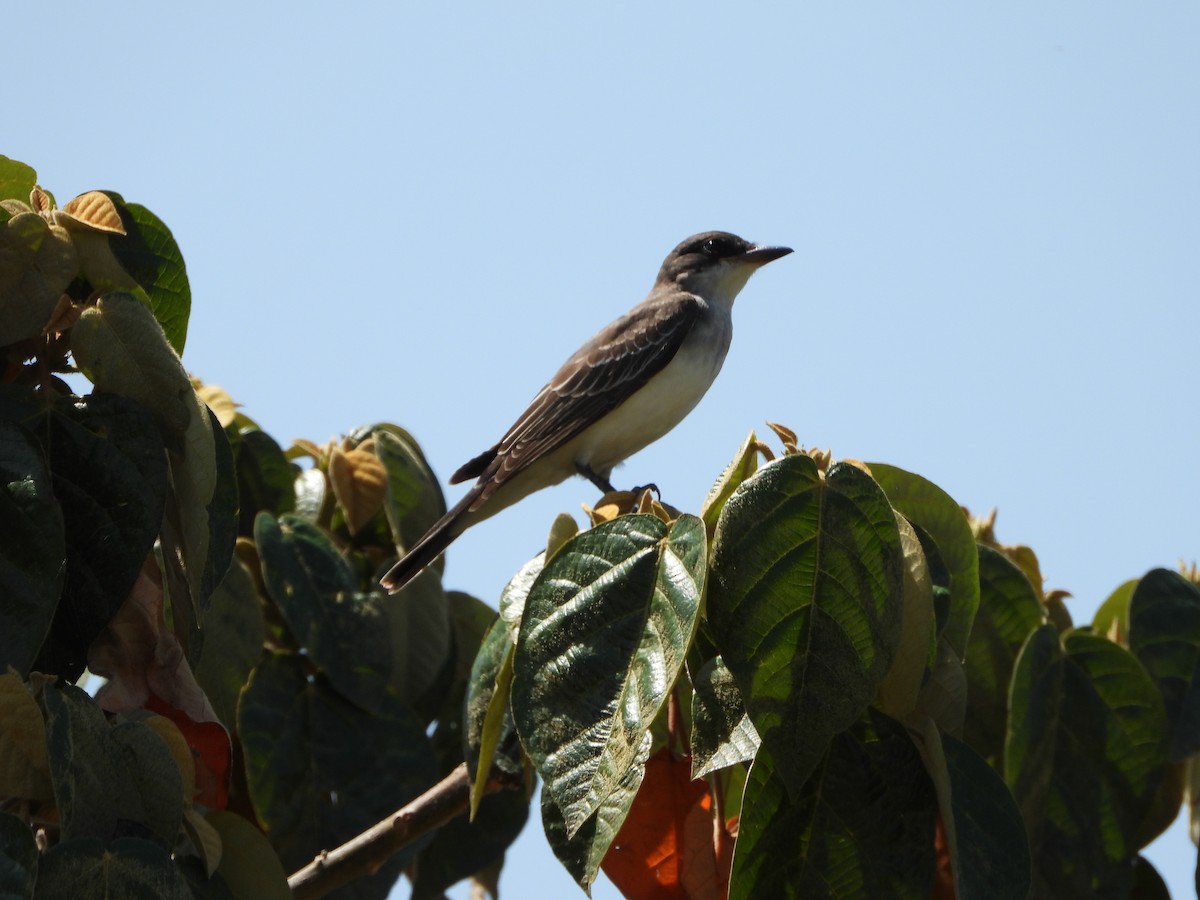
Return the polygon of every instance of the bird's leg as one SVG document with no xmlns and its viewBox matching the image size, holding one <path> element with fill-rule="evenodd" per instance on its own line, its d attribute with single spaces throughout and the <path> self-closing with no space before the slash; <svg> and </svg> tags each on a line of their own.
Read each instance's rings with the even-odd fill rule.
<svg viewBox="0 0 1200 900">
<path fill-rule="evenodd" d="M 610 493 L 615 491 L 615 489 L 609 480 L 596 472 L 587 464 L 582 462 L 576 462 L 576 467 L 577 473 L 587 479 L 600 490 L 605 493 Z"/>
</svg>

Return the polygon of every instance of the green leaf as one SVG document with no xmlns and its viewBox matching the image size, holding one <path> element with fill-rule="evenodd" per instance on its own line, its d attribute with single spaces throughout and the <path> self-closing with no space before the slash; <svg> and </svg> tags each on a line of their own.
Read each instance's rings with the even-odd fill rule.
<svg viewBox="0 0 1200 900">
<path fill-rule="evenodd" d="M 1140 856 L 1135 860 L 1134 873 L 1134 887 L 1128 896 L 1130 900 L 1171 900 L 1171 896 L 1166 884 L 1155 868 L 1145 857 Z"/>
<path fill-rule="evenodd" d="M 471 807 L 473 816 L 484 796 L 484 789 L 494 765 L 503 771 L 512 774 L 521 771 L 520 751 L 510 709 L 511 686 L 515 648 L 504 621 L 498 618 L 485 637 L 474 660 L 464 702 L 464 757 L 472 778 Z"/>
<path fill-rule="evenodd" d="M 693 779 L 736 764 L 753 760 L 760 744 L 760 739 L 747 713 L 733 676 L 719 656 L 704 664 L 693 678 L 691 749 Z"/>
<path fill-rule="evenodd" d="M 274 850 L 260 829 L 240 815 L 221 810 L 214 810 L 206 813 L 206 819 L 221 838 L 221 857 L 216 873 L 229 887 L 235 897 L 262 900 L 291 900 L 293 895 L 288 887 L 286 874 Z"/>
<path fill-rule="evenodd" d="M 29 825 L 21 819 L 6 812 L 0 812 L 0 896 L 8 900 L 17 900 L 32 897 L 38 870 L 39 852 L 33 833 Z"/>
<path fill-rule="evenodd" d="M 390 683 L 399 696 L 432 719 L 441 705 L 440 698 L 445 686 L 441 681 L 453 656 L 452 640 L 446 593 L 436 572 L 426 570 L 420 573 L 397 593 L 376 595 L 385 618 L 392 662 Z"/>
<path fill-rule="evenodd" d="M 185 345 L 191 305 L 190 287 L 182 254 L 167 226 L 150 211 L 139 204 L 127 203 L 116 192 L 103 192 L 115 203 L 126 233 L 107 235 L 112 252 L 121 266 L 147 294 L 153 313 L 175 351 L 181 355 Z"/>
<path fill-rule="evenodd" d="M 543 552 L 526 562 L 502 589 L 498 604 L 500 615 L 509 627 L 514 643 L 522 619 L 529 592 L 544 568 L 546 554 Z"/>
<path fill-rule="evenodd" d="M 119 396 L 98 394 L 72 401 L 64 398 L 45 410 L 45 416 L 33 425 L 42 444 L 47 448 L 54 490 L 63 511 L 66 563 L 64 587 L 48 642 L 36 666 L 72 679 L 84 670 L 88 648 L 127 598 L 161 528 L 167 487 L 167 469 L 161 434 L 154 417 L 139 403 Z"/>
<path fill-rule="evenodd" d="M 0 671 L 13 667 L 23 676 L 27 675 L 49 631 L 64 583 L 65 536 L 62 510 L 53 494 L 51 476 L 40 448 L 29 433 L 13 422 L 0 421 L 0 532 L 6 536 L 0 546 L 0 595 L 5 601 L 0 607 Z"/>
<path fill-rule="evenodd" d="M 728 900 L 823 897 L 840 899 L 915 898 L 926 900 L 931 894 L 934 870 L 933 838 L 937 811 L 936 796 L 921 759 L 901 724 L 872 709 L 865 719 L 834 738 L 793 800 L 767 746 L 760 751 L 747 778 Z"/>
<path fill-rule="evenodd" d="M 871 701 L 892 660 L 901 629 L 903 557 L 895 515 L 882 491 L 868 475 L 852 465 L 837 464 L 823 475 L 809 456 L 793 455 L 768 463 L 734 493 L 721 516 L 714 541 L 707 611 L 725 663 L 735 676 L 751 718 L 792 796 L 796 795 L 833 736 L 857 721 Z"/>
<path fill-rule="evenodd" d="M 1056 627 L 1045 624 L 1031 634 L 1018 659 L 1012 682 L 1009 728 L 1005 751 L 1005 777 L 1019 805 L 1028 830 L 1034 863 L 1034 892 L 1044 896 L 1094 896 L 1100 891 L 1120 892 L 1128 889 L 1142 824 L 1153 806 L 1165 769 L 1166 751 L 1164 706 L 1154 683 L 1133 654 L 1109 640 L 1079 631 L 1069 632 L 1060 644 Z"/>
<path fill-rule="evenodd" d="M 1091 626 L 1094 633 L 1106 637 L 1124 645 L 1128 645 L 1129 621 L 1129 605 L 1135 589 L 1141 579 L 1130 579 L 1116 588 L 1096 611 Z"/>
<path fill-rule="evenodd" d="M 705 574 L 705 535 L 702 521 L 685 515 L 669 527 L 652 515 L 628 515 L 600 525 L 571 539 L 545 566 L 526 598 L 514 663 L 513 714 L 524 745 L 573 834 L 623 781 L 629 768 L 637 764 L 643 740 L 675 682 L 696 627 Z"/>
<path fill-rule="evenodd" d="M 185 611 L 187 616 L 181 615 L 181 606 L 172 595 L 171 611 L 178 632 L 182 633 L 181 620 L 191 631 L 191 642 L 189 646 L 189 661 L 194 663 L 198 658 L 203 634 L 199 631 L 202 619 L 210 607 L 212 594 L 223 579 L 230 567 L 238 534 L 239 510 L 239 495 L 236 481 L 232 451 L 227 437 L 214 414 L 205 407 L 212 439 L 213 457 L 216 469 L 215 488 L 202 516 L 194 517 L 194 528 L 207 527 L 206 545 L 207 551 L 199 583 L 199 593 L 191 592 L 190 597 L 196 607 L 189 605 Z"/>
<path fill-rule="evenodd" d="M 155 837 L 165 846 L 173 844 L 182 820 L 182 789 L 179 772 L 164 741 L 146 726 L 131 722 L 120 723 L 111 729 L 104 715 L 89 695 L 71 684 L 58 687 L 46 686 L 41 696 L 46 718 L 47 741 L 55 799 L 62 821 L 62 833 L 65 840 L 87 837 L 110 839 L 118 833 L 118 826 L 139 825 L 142 836 Z"/>
<path fill-rule="evenodd" d="M 23 211 L 0 223 L 0 346 L 5 346 L 39 334 L 48 323 L 61 296 L 77 273 L 79 264 L 75 247 L 65 229 L 60 226 L 50 225 L 37 213 Z"/>
<path fill-rule="evenodd" d="M 1200 589 L 1179 574 L 1165 569 L 1154 569 L 1142 578 L 1133 592 L 1129 605 L 1129 647 L 1150 674 L 1163 698 L 1167 722 L 1169 758 L 1173 761 L 1183 761 L 1200 750 Z"/>
<path fill-rule="evenodd" d="M 726 503 L 735 490 L 758 469 L 758 441 L 752 430 L 738 450 L 734 457 L 722 472 L 710 490 L 702 505 L 700 515 L 710 536 L 714 534 L 719 517 Z"/>
<path fill-rule="evenodd" d="M 942 632 L 961 659 L 964 655 L 968 638 L 979 603 L 979 585 L 976 543 L 962 508 L 938 486 L 915 474 L 882 463 L 870 463 L 868 467 L 875 479 L 887 494 L 888 501 L 936 546 L 939 557 L 948 570 L 950 595 L 947 621 Z"/>
<path fill-rule="evenodd" d="M 387 471 L 389 488 L 385 495 L 384 508 L 397 547 L 410 548 L 446 511 L 446 504 L 440 487 L 417 442 L 405 431 L 395 425 L 375 425 L 371 430 L 375 440 L 375 452 Z"/>
<path fill-rule="evenodd" d="M 890 668 L 879 685 L 877 703 L 879 710 L 903 722 L 916 707 L 920 699 L 923 683 L 937 654 L 933 586 L 929 568 L 920 540 L 913 526 L 902 516 L 897 513 L 897 522 L 904 559 L 902 623 L 899 641 Z"/>
<path fill-rule="evenodd" d="M 437 775 L 433 751 L 420 720 L 398 700 L 386 699 L 374 713 L 345 701 L 321 676 L 312 676 L 302 656 L 272 654 L 256 667 L 238 705 L 238 732 L 244 749 L 250 798 L 258 817 L 288 872 L 310 861 L 320 850 L 338 846 L 409 802 L 433 784 Z M 389 859 L 368 882 L 386 891 L 429 838 L 417 841 Z"/>
<path fill-rule="evenodd" d="M 218 490 L 219 470 L 231 461 L 219 457 L 215 434 L 220 431 L 196 394 L 187 374 L 150 310 L 130 294 L 116 292 L 103 295 L 96 305 L 85 310 L 71 332 L 73 353 L 81 368 L 99 390 L 119 394 L 136 400 L 160 416 L 167 447 L 172 486 L 163 533 L 164 553 L 173 608 L 199 616 L 199 607 L 225 571 L 214 572 L 209 560 L 213 528 L 209 513 L 215 498 L 220 499 L 219 514 L 224 515 L 228 506 L 227 495 Z M 228 456 L 227 445 L 221 457 Z"/>
<path fill-rule="evenodd" d="M 991 765 L 967 745 L 947 735 L 941 734 L 931 724 L 923 730 L 919 746 L 936 790 L 954 877 L 955 896 L 962 898 L 988 897 L 997 900 L 1024 900 L 1029 894 L 1031 883 L 1031 862 L 1028 840 L 1021 814 L 1005 782 Z"/>
<path fill-rule="evenodd" d="M 181 828 L 184 808 L 182 779 L 179 767 L 175 762 L 165 741 L 147 725 L 128 719 L 116 719 L 110 726 L 111 737 L 121 751 L 130 785 L 140 801 L 141 813 L 138 820 L 148 830 L 149 835 L 168 848 L 173 847 Z"/>
<path fill-rule="evenodd" d="M 206 641 L 195 669 L 195 676 L 222 724 L 232 731 L 236 723 L 236 709 L 239 695 L 250 673 L 262 655 L 266 632 L 264 619 L 252 575 L 242 563 L 235 561 L 210 598 L 210 607 L 205 616 Z"/>
<path fill-rule="evenodd" d="M 541 808 L 544 831 L 552 851 L 568 872 L 585 892 L 589 893 L 603 860 L 626 818 L 641 785 L 652 741 L 647 731 L 635 753 L 634 760 L 595 811 L 575 830 L 570 829 L 559 806 L 544 785 L 541 794 Z"/>
<path fill-rule="evenodd" d="M 14 199 L 27 202 L 36 184 L 36 171 L 28 165 L 0 154 L 0 199 Z"/>
<path fill-rule="evenodd" d="M 258 547 L 264 584 L 296 640 L 305 651 L 311 664 L 327 676 L 331 685 L 349 701 L 368 711 L 382 709 L 393 703 L 388 690 L 392 656 L 387 619 L 378 595 L 358 593 L 356 575 L 325 533 L 313 523 L 295 516 L 284 516 L 278 521 L 264 511 L 256 519 L 255 538 Z"/>
<path fill-rule="evenodd" d="M 165 849 L 156 843 L 129 837 L 124 837 L 108 843 L 96 838 L 65 841 L 50 848 L 41 858 L 34 900 L 58 900 L 69 897 L 73 900 L 110 900 L 114 898 L 154 898 L 158 900 L 195 900 L 185 879 Z"/>
<path fill-rule="evenodd" d="M 1031 632 L 1046 622 L 1042 605 L 1024 572 L 996 549 L 981 544 L 978 549 L 981 601 L 968 644 L 965 662 L 970 697 L 964 729 L 964 741 L 1002 771 L 1004 744 L 1007 730 L 1009 688 L 1016 659 Z"/>
<path fill-rule="evenodd" d="M 295 510 L 296 497 L 295 482 L 299 468 L 287 459 L 283 451 L 271 436 L 259 429 L 247 429 L 237 434 L 234 455 L 240 509 L 237 534 L 247 536 L 252 535 L 254 520 L 259 511 L 266 511 L 278 516 Z"/>
</svg>

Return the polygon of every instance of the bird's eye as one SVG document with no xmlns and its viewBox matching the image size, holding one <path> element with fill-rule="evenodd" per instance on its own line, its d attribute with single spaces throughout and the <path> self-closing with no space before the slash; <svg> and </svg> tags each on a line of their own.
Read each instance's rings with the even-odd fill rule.
<svg viewBox="0 0 1200 900">
<path fill-rule="evenodd" d="M 719 244 L 717 238 L 708 238 L 703 243 L 702 250 L 706 255 L 714 257 L 719 256 Z"/>
</svg>

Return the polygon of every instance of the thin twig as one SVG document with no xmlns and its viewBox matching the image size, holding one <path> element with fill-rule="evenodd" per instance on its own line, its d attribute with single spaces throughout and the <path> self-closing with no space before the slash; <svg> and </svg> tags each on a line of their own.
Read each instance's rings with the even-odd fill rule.
<svg viewBox="0 0 1200 900">
<path fill-rule="evenodd" d="M 390 857 L 417 837 L 443 825 L 469 808 L 470 780 L 466 765 L 462 763 L 436 785 L 388 817 L 334 850 L 322 852 L 311 862 L 290 876 L 287 882 L 297 900 L 308 900 L 319 897 L 358 878 L 375 873 Z M 494 770 L 485 790 L 489 793 L 514 785 L 511 779 Z"/>
</svg>

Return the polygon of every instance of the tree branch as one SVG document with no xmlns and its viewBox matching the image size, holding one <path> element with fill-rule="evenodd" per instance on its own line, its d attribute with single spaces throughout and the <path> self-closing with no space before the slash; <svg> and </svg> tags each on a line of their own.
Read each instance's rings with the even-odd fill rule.
<svg viewBox="0 0 1200 900">
<path fill-rule="evenodd" d="M 322 852 L 311 862 L 290 876 L 288 882 L 296 900 L 312 900 L 361 877 L 375 873 L 388 858 L 419 836 L 439 827 L 469 809 L 470 779 L 465 762 L 458 766 L 440 782 L 399 810 L 334 850 Z M 513 780 L 493 769 L 484 793 L 491 793 L 503 788 L 514 786 Z"/>
</svg>

